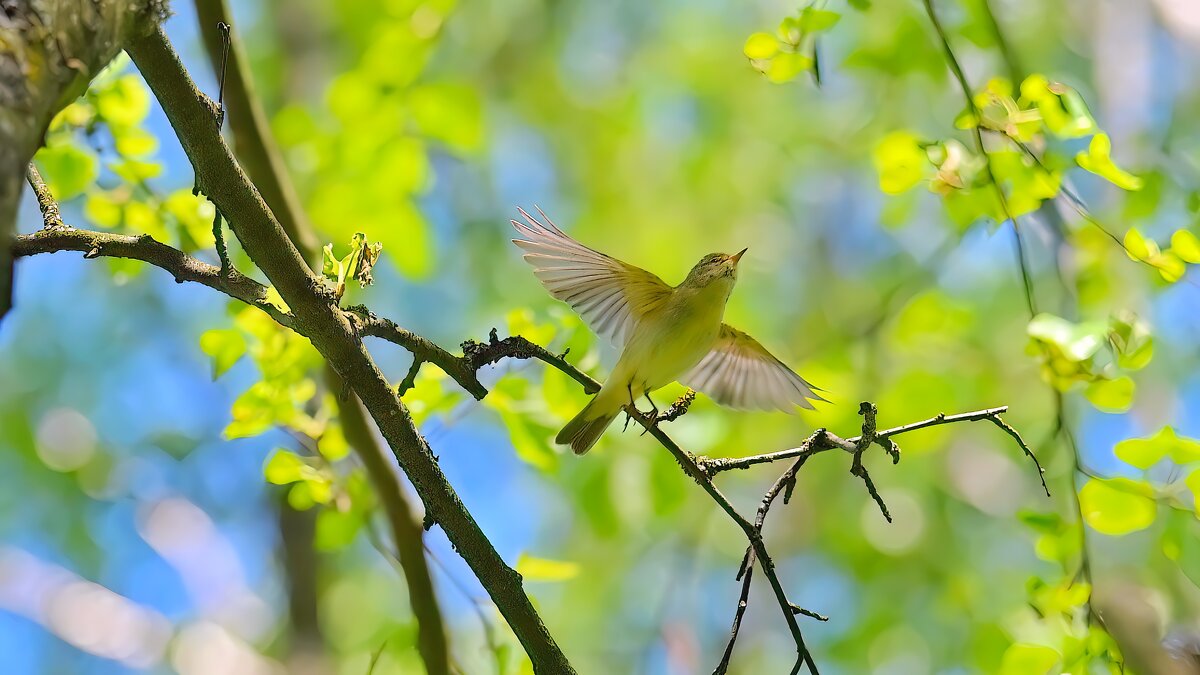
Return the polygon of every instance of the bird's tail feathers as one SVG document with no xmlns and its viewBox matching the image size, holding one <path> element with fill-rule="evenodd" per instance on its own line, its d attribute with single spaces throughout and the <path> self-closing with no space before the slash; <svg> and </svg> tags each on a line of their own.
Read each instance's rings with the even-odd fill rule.
<svg viewBox="0 0 1200 675">
<path fill-rule="evenodd" d="M 621 409 L 620 405 L 613 406 L 602 394 L 598 394 L 578 414 L 565 425 L 555 438 L 557 444 L 570 446 L 577 455 L 583 455 L 593 446 L 619 413 Z"/>
</svg>

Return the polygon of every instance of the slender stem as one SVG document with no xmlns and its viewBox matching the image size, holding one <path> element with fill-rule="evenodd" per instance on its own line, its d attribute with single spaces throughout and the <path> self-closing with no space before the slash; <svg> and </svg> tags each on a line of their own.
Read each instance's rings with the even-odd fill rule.
<svg viewBox="0 0 1200 675">
<path fill-rule="evenodd" d="M 981 8 L 998 48 L 1009 74 L 1010 81 L 1016 86 L 1024 77 L 1024 73 L 1019 61 L 997 19 L 991 7 L 991 0 L 981 0 Z"/>
<path fill-rule="evenodd" d="M 949 66 L 958 83 L 968 109 L 974 118 L 972 134 L 976 149 L 983 160 L 983 169 L 986 182 L 994 189 L 998 203 L 1006 219 L 1011 222 L 1015 236 L 1015 244 L 1022 280 L 1026 303 L 1030 318 L 1038 313 L 1029 265 L 1017 219 L 1012 214 L 1003 188 L 996 179 L 992 170 L 991 159 L 982 138 L 980 113 L 974 101 L 973 91 L 949 41 L 948 37 L 935 11 L 932 0 L 923 0 L 926 11 L 939 38 Z"/>
<path fill-rule="evenodd" d="M 64 227 L 58 204 L 34 163 L 30 161 L 26 173 L 27 180 L 33 190 L 42 215 L 45 228 Z"/>
<path fill-rule="evenodd" d="M 220 268 L 198 260 L 145 234 L 134 236 L 76 229 L 65 225 L 18 236 L 11 250 L 15 258 L 62 251 L 83 251 L 85 258 L 112 257 L 140 260 L 170 272 L 177 283 L 188 281 L 205 285 L 267 312 L 280 324 L 291 329 L 295 324 L 295 317 L 270 303 L 267 287 L 233 269 L 223 275 Z"/>
</svg>

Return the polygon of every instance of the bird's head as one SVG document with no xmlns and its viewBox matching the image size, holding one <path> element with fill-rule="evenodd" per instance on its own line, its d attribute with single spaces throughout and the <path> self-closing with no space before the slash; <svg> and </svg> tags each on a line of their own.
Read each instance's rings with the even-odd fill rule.
<svg viewBox="0 0 1200 675">
<path fill-rule="evenodd" d="M 725 283 L 731 288 L 736 279 L 737 267 L 742 256 L 748 249 L 744 249 L 736 254 L 712 253 L 705 256 L 691 269 L 683 285 L 703 288 L 715 283 Z"/>
</svg>

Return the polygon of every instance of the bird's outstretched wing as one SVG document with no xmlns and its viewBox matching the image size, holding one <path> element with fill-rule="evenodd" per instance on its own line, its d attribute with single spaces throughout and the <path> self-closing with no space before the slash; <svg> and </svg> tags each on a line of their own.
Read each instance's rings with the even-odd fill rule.
<svg viewBox="0 0 1200 675">
<path fill-rule="evenodd" d="M 622 346 L 645 314 L 664 303 L 673 289 L 655 275 L 584 246 L 561 231 L 539 210 L 545 224 L 522 209 L 518 209 L 526 222 L 510 221 L 523 238 L 512 241 L 526 252 L 522 257 L 534 267 L 534 273 L 553 297 L 566 302 L 581 315 L 593 331 Z"/>
<path fill-rule="evenodd" d="M 681 384 L 705 393 L 721 404 L 734 408 L 770 410 L 775 409 L 793 413 L 796 405 L 809 409 L 815 408 L 809 400 L 826 400 L 814 392 L 813 386 L 772 355 L 757 341 L 745 333 L 723 323 L 714 347 L 701 361 L 680 379 Z"/>
</svg>

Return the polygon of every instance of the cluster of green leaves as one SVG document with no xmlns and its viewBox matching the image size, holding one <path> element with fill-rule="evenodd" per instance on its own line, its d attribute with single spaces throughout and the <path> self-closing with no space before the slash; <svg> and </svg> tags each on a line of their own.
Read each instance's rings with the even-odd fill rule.
<svg viewBox="0 0 1200 675">
<path fill-rule="evenodd" d="M 1121 412 L 1128 410 L 1133 401 L 1136 388 L 1135 383 L 1128 373 L 1142 369 L 1152 360 L 1154 349 L 1154 340 L 1146 323 L 1127 313 L 1116 313 L 1107 321 L 1090 321 L 1076 323 L 1052 314 L 1044 313 L 1033 318 L 1026 327 L 1031 340 L 1027 352 L 1041 359 L 1043 379 L 1061 392 L 1069 391 L 1079 384 L 1086 384 L 1085 395 L 1094 406 L 1106 412 Z"/>
<path fill-rule="evenodd" d="M 162 174 L 163 166 L 155 157 L 159 141 L 143 127 L 150 108 L 150 95 L 140 76 L 127 72 L 128 59 L 119 58 L 102 71 L 81 98 L 67 106 L 50 123 L 46 145 L 34 156 L 54 196 L 61 202 L 84 197 L 83 211 L 90 227 L 132 234 L 147 234 L 190 252 L 213 246 L 212 224 L 215 212 L 211 203 L 184 187 L 164 194 L 148 182 Z M 128 277 L 138 273 L 145 267 L 137 263 L 112 258 L 108 263 Z"/>
<path fill-rule="evenodd" d="M 335 295 L 340 300 L 345 293 L 347 280 L 357 280 L 363 289 L 373 283 L 372 269 L 377 262 L 383 246 L 379 242 L 368 243 L 366 235 L 360 232 L 355 233 L 350 243 L 350 252 L 340 259 L 334 255 L 332 242 L 323 247 L 322 275 L 335 282 Z"/>
<path fill-rule="evenodd" d="M 259 310 L 238 305 L 235 309 L 233 327 L 208 330 L 200 338 L 200 347 L 213 361 L 214 377 L 218 377 L 245 355 L 249 355 L 260 374 L 260 379 L 236 399 L 231 410 L 232 419 L 223 432 L 227 438 L 253 437 L 278 427 L 294 430 L 312 438 L 319 438 L 325 430 L 327 410 L 323 405 L 313 373 L 318 372 L 323 361 L 309 341 L 293 332 L 278 325 L 267 315 Z"/>
<path fill-rule="evenodd" d="M 784 17 L 775 33 L 757 32 L 750 35 L 743 46 L 743 52 L 754 68 L 765 75 L 768 80 L 774 83 L 786 83 L 806 72 L 811 72 L 815 77 L 819 77 L 816 44 L 821 33 L 831 30 L 842 17 L 836 12 L 811 5 L 801 9 L 796 15 Z"/>
<path fill-rule="evenodd" d="M 961 129 L 978 128 L 989 135 L 1005 139 L 1007 147 L 989 149 L 986 157 L 955 139 L 928 141 L 909 131 L 894 131 L 883 138 L 875 148 L 874 161 L 879 174 L 880 189 L 887 194 L 901 194 L 925 181 L 930 191 L 940 195 L 950 219 L 964 229 L 985 217 L 997 223 L 1033 212 L 1060 193 L 1065 173 L 1072 164 L 1100 176 L 1124 190 L 1139 190 L 1142 186 L 1141 179 L 1118 168 L 1112 160 L 1110 139 L 1098 127 L 1078 91 L 1036 73 L 1023 80 L 1017 93 L 1009 79 L 995 78 L 973 97 L 973 105 L 959 114 L 954 123 Z M 1088 148 L 1075 154 L 1072 162 L 1058 144 L 1091 135 Z M 998 197 L 992 178 L 1004 192 L 1004 203 Z M 1040 157 L 1035 154 L 1035 148 L 1043 151 Z"/>
<path fill-rule="evenodd" d="M 1176 229 L 1170 239 L 1170 246 L 1161 249 L 1157 242 L 1144 236 L 1137 228 L 1130 228 L 1124 236 L 1123 243 L 1128 256 L 1132 259 L 1144 262 L 1155 268 L 1164 280 L 1169 283 L 1178 282 L 1186 273 L 1188 264 L 1200 264 L 1200 239 L 1191 231 L 1185 228 Z"/>
<path fill-rule="evenodd" d="M 1082 523 L 1068 521 L 1056 513 L 1038 513 L 1026 511 L 1019 514 L 1022 522 L 1037 536 L 1035 550 L 1039 557 L 1056 565 L 1058 575 L 1048 579 L 1040 574 L 1033 574 L 1026 583 L 1028 602 L 1036 612 L 1042 644 L 1013 643 L 1005 654 L 999 670 L 1004 673 L 1025 673 L 1086 675 L 1096 672 L 1097 667 L 1114 674 L 1121 672 L 1122 659 L 1118 647 L 1102 627 L 1089 620 L 1089 616 L 1093 587 L 1090 581 L 1081 579 L 1078 570 L 1084 537 Z M 1081 501 L 1091 497 L 1081 494 Z"/>
<path fill-rule="evenodd" d="M 335 23 L 348 26 L 371 25 L 372 29 L 346 31 L 348 58 L 325 91 L 324 105 L 316 110 L 297 104 L 285 105 L 272 119 L 274 132 L 294 168 L 314 224 L 330 240 L 348 240 L 358 230 L 367 231 L 389 249 L 389 258 L 403 275 L 423 279 L 435 268 L 430 224 L 415 203 L 433 184 L 430 156 L 440 151 L 469 156 L 481 149 L 484 139 L 481 104 L 476 89 L 459 79 L 426 75 L 444 23 L 456 4 L 454 0 L 437 0 L 417 5 L 413 3 L 339 3 L 333 9 Z"/>
<path fill-rule="evenodd" d="M 1081 488 L 1080 497 L 1084 518 L 1093 529 L 1107 535 L 1120 536 L 1148 528 L 1156 521 L 1159 502 L 1178 510 L 1193 510 L 1200 519 L 1200 503 L 1196 498 L 1200 493 L 1200 441 L 1180 435 L 1171 426 L 1165 426 L 1151 437 L 1127 439 L 1116 444 L 1114 452 L 1119 459 L 1141 472 L 1141 477 L 1092 478 Z M 1170 475 L 1175 479 L 1164 485 L 1157 485 L 1148 478 L 1150 470 L 1161 463 L 1169 463 L 1172 468 Z M 1177 497 L 1184 487 L 1193 495 L 1191 507 Z"/>
<path fill-rule="evenodd" d="M 264 465 L 264 476 L 268 483 L 287 486 L 288 503 L 299 511 L 321 506 L 317 518 L 316 545 L 323 551 L 342 547 L 353 541 L 375 506 L 375 499 L 363 470 L 344 460 L 350 450 L 334 411 L 333 393 L 322 391 L 313 377 L 322 370 L 323 360 L 306 339 L 276 324 L 268 315 L 254 308 L 236 306 L 232 327 L 207 330 L 200 337 L 201 350 L 211 358 L 214 380 L 245 356 L 251 358 L 260 378 L 234 400 L 230 421 L 223 432 L 226 439 L 252 437 L 277 428 L 297 438 L 301 452 L 278 447 Z"/>
</svg>

